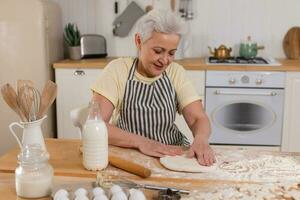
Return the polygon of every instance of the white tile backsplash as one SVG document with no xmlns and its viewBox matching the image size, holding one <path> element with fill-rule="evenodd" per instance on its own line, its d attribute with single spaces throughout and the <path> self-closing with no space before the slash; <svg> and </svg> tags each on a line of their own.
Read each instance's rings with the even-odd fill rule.
<svg viewBox="0 0 300 200">
<path fill-rule="evenodd" d="M 249 35 L 261 45 L 267 47 L 259 54 L 281 58 L 285 56 L 282 49 L 282 41 L 285 34 L 291 26 L 300 26 L 300 0 L 193 0 L 194 15 L 194 19 L 189 22 L 190 32 L 186 41 L 184 55 L 186 57 L 192 57 L 205 56 L 209 55 L 207 46 L 218 47 L 221 43 L 233 47 L 233 53 L 237 56 L 239 43 Z M 136 51 L 134 43 L 134 31 L 132 30 L 128 36 L 124 38 L 115 37 L 112 33 L 112 24 L 115 17 L 113 0 L 51 0 L 58 3 L 61 7 L 63 15 L 63 25 L 69 22 L 76 22 L 82 33 L 95 33 L 103 35 L 107 40 L 108 56 L 136 55 Z M 153 4 L 155 8 L 166 9 L 170 9 L 169 4 L 169 0 L 135 0 L 143 9 L 149 4 Z M 119 13 L 121 13 L 132 0 L 118 0 L 119 4 Z M 180 1 L 177 0 L 177 8 Z"/>
</svg>

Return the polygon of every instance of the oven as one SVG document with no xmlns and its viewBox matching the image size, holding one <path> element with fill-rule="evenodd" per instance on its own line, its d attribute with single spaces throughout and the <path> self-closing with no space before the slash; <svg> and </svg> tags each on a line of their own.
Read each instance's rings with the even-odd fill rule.
<svg viewBox="0 0 300 200">
<path fill-rule="evenodd" d="M 283 116 L 284 91 L 285 77 L 285 72 L 247 71 L 207 71 L 206 76 L 205 101 L 205 108 L 210 120 L 212 127 L 212 133 L 210 139 L 210 143 L 215 144 L 231 144 L 281 146 Z"/>
</svg>

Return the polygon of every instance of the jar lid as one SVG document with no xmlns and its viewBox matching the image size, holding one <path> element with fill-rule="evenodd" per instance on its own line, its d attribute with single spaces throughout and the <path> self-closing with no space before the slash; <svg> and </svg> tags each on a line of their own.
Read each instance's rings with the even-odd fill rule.
<svg viewBox="0 0 300 200">
<path fill-rule="evenodd" d="M 22 148 L 21 152 L 18 156 L 18 162 L 24 164 L 32 164 L 47 161 L 49 158 L 49 154 L 45 151 L 42 148 L 40 144 L 29 144 Z"/>
</svg>

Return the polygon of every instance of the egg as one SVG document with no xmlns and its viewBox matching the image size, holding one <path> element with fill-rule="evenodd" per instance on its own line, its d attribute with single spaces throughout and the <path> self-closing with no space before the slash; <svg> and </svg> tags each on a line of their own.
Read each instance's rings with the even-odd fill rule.
<svg viewBox="0 0 300 200">
<path fill-rule="evenodd" d="M 66 196 L 57 196 L 59 197 L 55 197 L 54 200 L 68 200 L 70 199 Z"/>
<path fill-rule="evenodd" d="M 113 195 L 115 193 L 119 192 L 123 192 L 122 188 L 118 185 L 113 185 L 110 189 L 111 194 Z"/>
<path fill-rule="evenodd" d="M 64 189 L 60 189 L 55 193 L 54 198 L 54 200 L 58 199 L 58 197 L 68 197 L 69 195 L 68 191 Z"/>
<path fill-rule="evenodd" d="M 105 194 L 105 191 L 100 187 L 96 187 L 94 188 L 93 188 L 92 192 L 94 197 L 95 196 L 102 194 Z"/>
<path fill-rule="evenodd" d="M 143 192 L 137 189 L 130 189 L 129 191 L 130 195 L 129 200 L 146 200 L 146 198 Z"/>
<path fill-rule="evenodd" d="M 78 195 L 80 196 L 76 196 L 74 200 L 89 200 L 89 198 L 85 195 Z"/>
<path fill-rule="evenodd" d="M 111 199 L 112 200 L 127 200 L 127 196 L 126 195 L 123 191 L 121 191 L 113 193 L 113 195 Z"/>
<path fill-rule="evenodd" d="M 100 195 L 96 195 L 93 199 L 94 200 L 108 200 L 107 196 L 104 194 L 98 194 Z"/>
<path fill-rule="evenodd" d="M 74 192 L 75 196 L 86 196 L 87 194 L 87 190 L 83 188 L 79 188 Z"/>
</svg>

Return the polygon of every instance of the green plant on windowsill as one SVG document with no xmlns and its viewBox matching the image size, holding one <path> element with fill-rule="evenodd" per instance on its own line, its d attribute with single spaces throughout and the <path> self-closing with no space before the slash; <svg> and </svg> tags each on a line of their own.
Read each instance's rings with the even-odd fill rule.
<svg viewBox="0 0 300 200">
<path fill-rule="evenodd" d="M 80 32 L 76 24 L 74 23 L 69 23 L 65 26 L 64 31 L 64 37 L 65 41 L 68 45 L 68 50 L 70 58 L 74 60 L 78 60 L 81 59 L 80 44 Z"/>
</svg>

